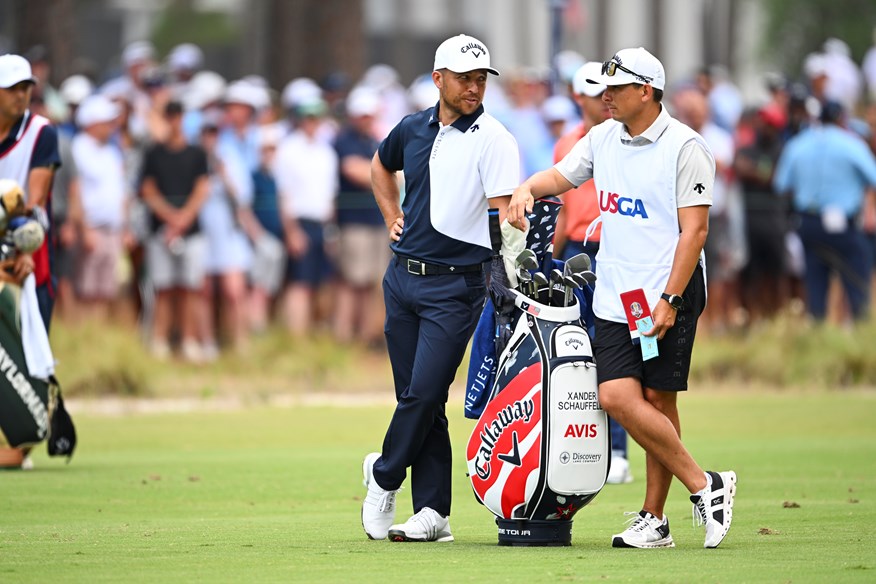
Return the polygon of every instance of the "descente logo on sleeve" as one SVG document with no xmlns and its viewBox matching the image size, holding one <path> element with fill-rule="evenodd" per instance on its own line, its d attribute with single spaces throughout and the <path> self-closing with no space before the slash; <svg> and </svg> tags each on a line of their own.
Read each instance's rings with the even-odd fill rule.
<svg viewBox="0 0 876 584">
<path fill-rule="evenodd" d="M 471 50 L 473 55 L 478 59 L 482 54 L 486 54 L 486 49 L 482 45 L 475 43 L 469 43 L 461 48 L 461 53 L 465 53 Z"/>
</svg>

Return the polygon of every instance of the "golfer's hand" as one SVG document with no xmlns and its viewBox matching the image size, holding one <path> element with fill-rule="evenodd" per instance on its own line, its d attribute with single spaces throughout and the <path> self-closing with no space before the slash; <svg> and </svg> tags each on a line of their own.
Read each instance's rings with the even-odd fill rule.
<svg viewBox="0 0 876 584">
<path fill-rule="evenodd" d="M 527 227 L 527 222 L 526 217 L 528 213 L 531 213 L 534 205 L 534 198 L 528 186 L 524 183 L 515 189 L 508 207 L 507 219 L 510 224 L 521 231 L 525 231 Z"/>
<path fill-rule="evenodd" d="M 676 319 L 677 311 L 671 307 L 667 301 L 661 299 L 657 304 L 652 311 L 652 318 L 654 325 L 650 330 L 642 333 L 646 337 L 656 336 L 657 340 L 662 340 L 668 330 L 674 326 Z"/>
<path fill-rule="evenodd" d="M 392 223 L 388 225 L 389 236 L 392 241 L 399 241 L 401 236 L 403 232 L 404 224 L 404 217 L 397 217 Z"/>
</svg>

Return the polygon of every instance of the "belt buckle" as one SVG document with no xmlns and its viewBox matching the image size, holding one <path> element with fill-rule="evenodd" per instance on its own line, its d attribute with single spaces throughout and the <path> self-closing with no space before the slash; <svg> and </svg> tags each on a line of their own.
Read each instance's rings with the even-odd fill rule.
<svg viewBox="0 0 876 584">
<path fill-rule="evenodd" d="M 426 264 L 422 261 L 411 259 L 407 259 L 406 262 L 407 271 L 412 274 L 422 276 L 426 275 Z"/>
</svg>

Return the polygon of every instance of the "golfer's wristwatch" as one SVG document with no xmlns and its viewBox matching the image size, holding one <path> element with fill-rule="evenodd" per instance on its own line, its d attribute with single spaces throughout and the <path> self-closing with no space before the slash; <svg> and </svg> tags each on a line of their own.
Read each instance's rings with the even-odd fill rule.
<svg viewBox="0 0 876 584">
<path fill-rule="evenodd" d="M 667 301 L 671 307 L 677 311 L 683 307 L 684 302 L 682 297 L 676 294 L 672 294 L 662 293 L 661 296 L 662 299 Z"/>
</svg>

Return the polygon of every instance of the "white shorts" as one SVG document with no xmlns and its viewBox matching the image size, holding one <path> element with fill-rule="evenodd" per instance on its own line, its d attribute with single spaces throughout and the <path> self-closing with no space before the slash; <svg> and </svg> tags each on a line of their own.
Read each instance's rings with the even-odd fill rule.
<svg viewBox="0 0 876 584">
<path fill-rule="evenodd" d="M 252 284 L 270 295 L 276 294 L 285 279 L 285 273 L 287 261 L 287 256 L 284 243 L 270 233 L 265 232 L 255 243 L 253 247 L 253 261 L 250 275 Z"/>
<path fill-rule="evenodd" d="M 203 287 L 205 274 L 204 259 L 206 244 L 204 236 L 197 234 L 181 238 L 171 247 L 165 243 L 163 233 L 151 235 L 146 244 L 146 265 L 147 275 L 156 290 L 161 290 L 178 287 L 190 289 L 199 289 Z"/>
</svg>

